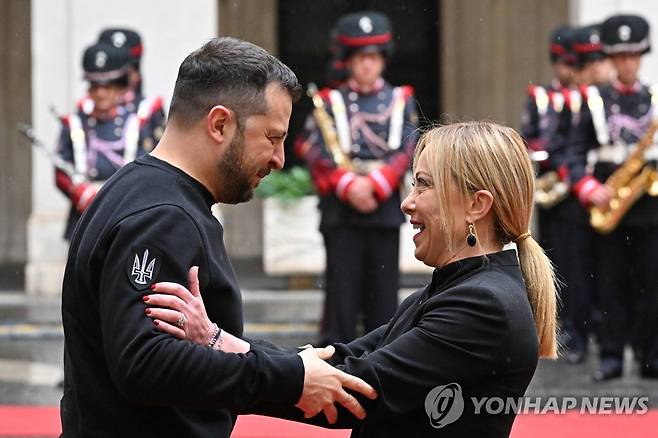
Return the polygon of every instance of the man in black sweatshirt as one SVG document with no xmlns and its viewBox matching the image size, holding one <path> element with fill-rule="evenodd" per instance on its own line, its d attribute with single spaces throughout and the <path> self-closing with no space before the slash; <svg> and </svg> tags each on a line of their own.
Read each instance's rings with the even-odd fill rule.
<svg viewBox="0 0 658 438">
<path fill-rule="evenodd" d="M 272 170 L 282 169 L 284 160 L 283 148 L 293 101 L 299 97 L 300 87 L 293 71 L 258 46 L 231 38 L 214 39 L 187 57 L 180 67 L 165 133 L 154 151 L 123 168 L 106 183 L 79 222 L 72 238 L 64 280 L 62 309 L 65 335 L 65 385 L 61 406 L 63 436 L 117 436 L 228 437 L 237 417 L 231 412 L 244 410 L 256 403 L 269 402 L 296 405 L 309 417 L 331 407 L 338 401 L 360 417 L 365 414 L 355 398 L 347 394 L 343 387 L 374 397 L 374 390 L 361 380 L 338 371 L 321 360 L 312 348 L 298 354 L 266 354 L 275 347 L 253 340 L 248 354 L 234 355 L 182 341 L 156 331 L 152 321 L 147 317 L 142 296 L 153 283 L 167 281 L 185 283 L 188 265 L 200 266 L 200 282 L 209 316 L 228 332 L 241 336 L 243 328 L 241 298 L 237 280 L 223 243 L 223 228 L 209 211 L 214 202 L 237 203 L 249 200 L 260 180 Z"/>
</svg>

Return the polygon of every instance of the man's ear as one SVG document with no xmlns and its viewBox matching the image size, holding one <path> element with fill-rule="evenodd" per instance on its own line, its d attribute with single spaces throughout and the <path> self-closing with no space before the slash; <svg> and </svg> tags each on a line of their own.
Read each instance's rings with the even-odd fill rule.
<svg viewBox="0 0 658 438">
<path fill-rule="evenodd" d="M 226 139 L 226 137 L 231 135 L 232 125 L 235 125 L 235 118 L 233 113 L 226 107 L 222 105 L 217 105 L 210 109 L 206 118 L 208 135 L 217 143 L 223 143 Z"/>
<path fill-rule="evenodd" d="M 478 190 L 470 196 L 467 206 L 467 210 L 466 212 L 470 222 L 475 222 L 486 216 L 491 210 L 493 203 L 493 195 L 487 190 Z"/>
</svg>

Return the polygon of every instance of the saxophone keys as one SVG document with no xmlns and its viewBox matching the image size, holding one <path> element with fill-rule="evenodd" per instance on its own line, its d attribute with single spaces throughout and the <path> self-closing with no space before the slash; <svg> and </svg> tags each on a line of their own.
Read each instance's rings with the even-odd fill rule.
<svg viewBox="0 0 658 438">
<path fill-rule="evenodd" d="M 631 193 L 631 191 L 630 187 L 626 186 L 622 186 L 624 187 L 620 187 L 617 192 L 618 197 L 623 199 L 624 198 L 628 197 Z M 613 200 L 613 201 L 617 201 L 618 204 L 618 200 L 614 199 Z M 611 200 L 611 204 L 612 206 L 612 202 Z"/>
<path fill-rule="evenodd" d="M 649 176 L 649 183 L 647 191 L 648 194 L 653 197 L 658 196 L 658 174 L 656 170 L 652 170 Z"/>
</svg>

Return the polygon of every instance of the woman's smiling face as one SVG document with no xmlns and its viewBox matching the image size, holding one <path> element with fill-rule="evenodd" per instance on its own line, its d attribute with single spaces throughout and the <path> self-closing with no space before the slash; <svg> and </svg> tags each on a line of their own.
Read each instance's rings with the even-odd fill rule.
<svg viewBox="0 0 658 438">
<path fill-rule="evenodd" d="M 452 257 L 454 250 L 448 249 L 448 241 L 441 215 L 449 214 L 453 216 L 453 223 L 457 229 L 466 223 L 463 204 L 455 186 L 447 187 L 450 201 L 450 212 L 441 211 L 438 195 L 429 165 L 428 150 L 424 149 L 418 158 L 414 171 L 414 188 L 404 200 L 401 205 L 402 212 L 410 216 L 410 221 L 414 229 L 418 230 L 413 239 L 415 246 L 415 257 L 429 266 L 438 267 L 444 266 Z"/>
</svg>

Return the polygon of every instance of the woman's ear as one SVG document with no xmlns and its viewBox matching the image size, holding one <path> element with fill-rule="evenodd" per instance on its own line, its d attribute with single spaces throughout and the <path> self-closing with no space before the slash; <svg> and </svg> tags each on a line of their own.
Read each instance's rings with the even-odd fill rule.
<svg viewBox="0 0 658 438">
<path fill-rule="evenodd" d="M 206 117 L 207 123 L 207 133 L 216 143 L 224 143 L 226 139 L 227 133 L 230 129 L 230 126 L 235 123 L 233 114 L 228 108 L 222 105 L 217 105 L 210 109 Z"/>
<path fill-rule="evenodd" d="M 466 215 L 470 218 L 470 222 L 475 222 L 486 216 L 491 210 L 493 203 L 493 196 L 488 190 L 478 190 L 470 196 L 470 199 L 467 205 Z"/>
</svg>

